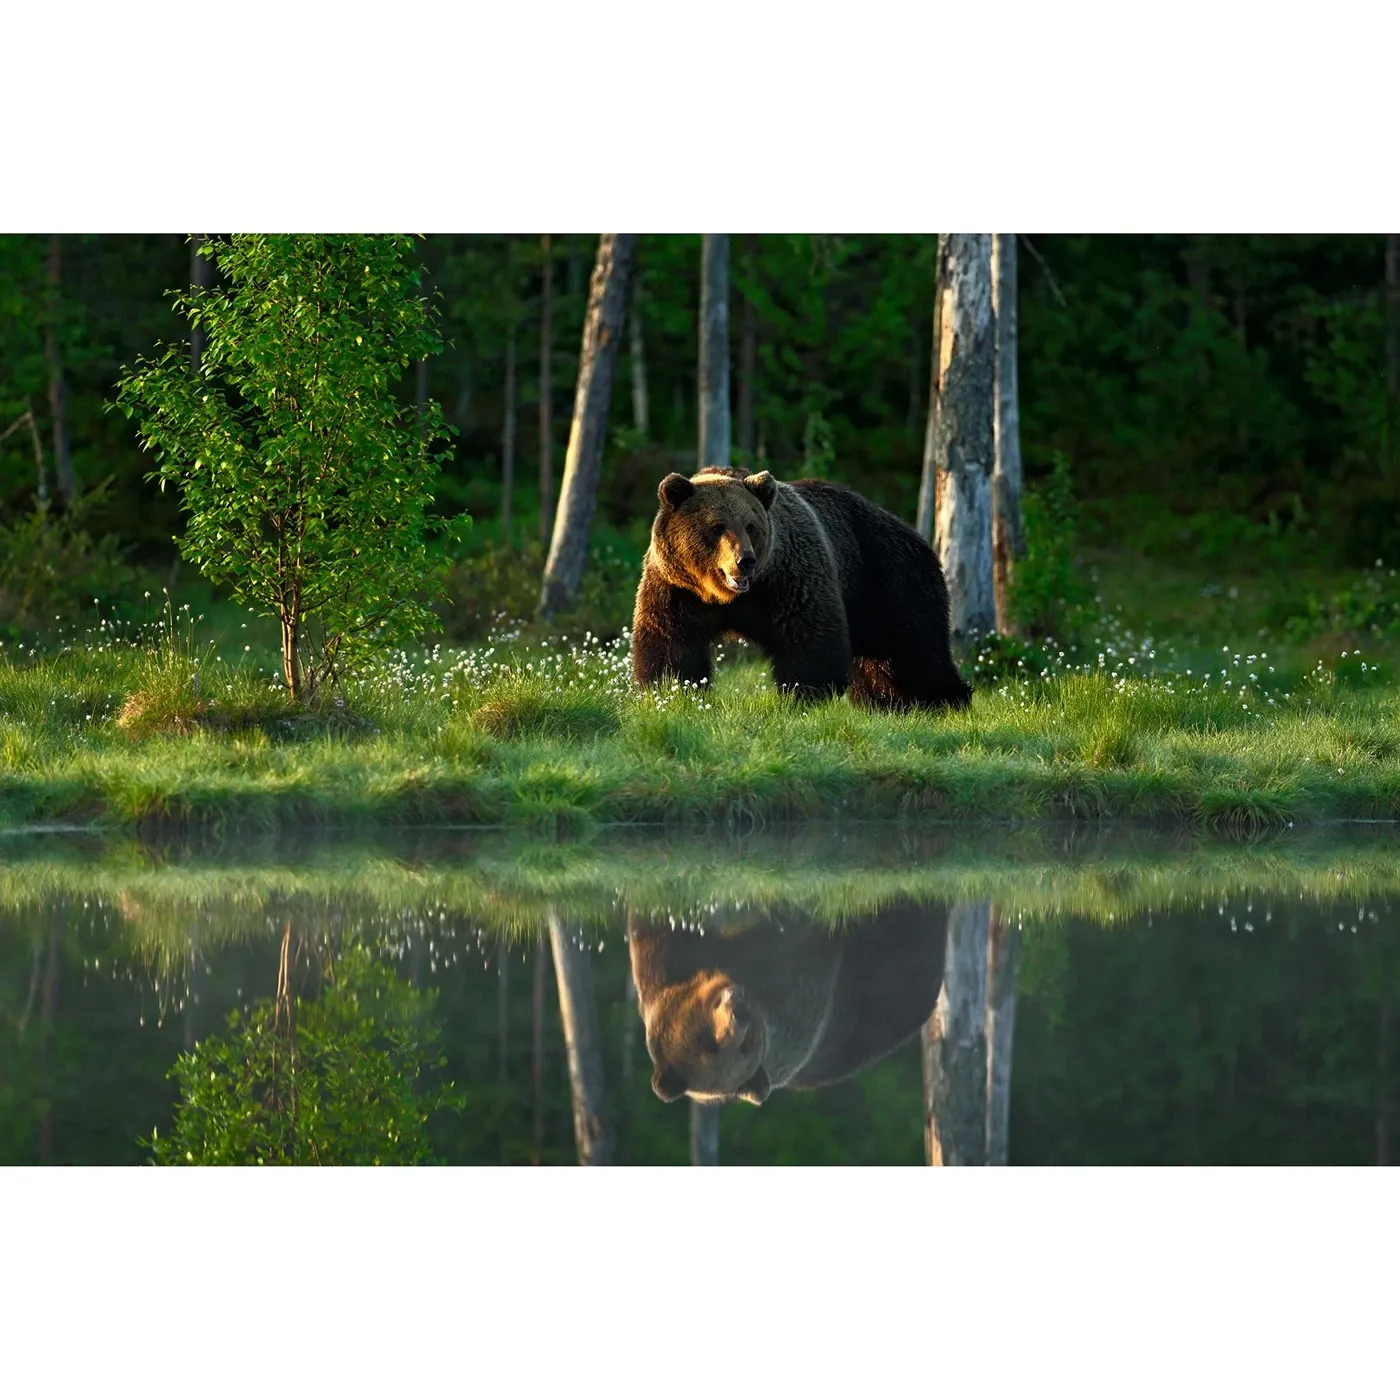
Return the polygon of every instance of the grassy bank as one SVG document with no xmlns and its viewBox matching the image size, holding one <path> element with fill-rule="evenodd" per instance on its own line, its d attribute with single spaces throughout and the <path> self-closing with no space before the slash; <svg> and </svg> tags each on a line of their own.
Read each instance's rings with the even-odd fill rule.
<svg viewBox="0 0 1400 1400">
<path fill-rule="evenodd" d="M 858 833 L 808 824 L 745 837 L 688 839 L 650 831 L 611 832 L 575 843 L 521 839 L 503 833 L 419 832 L 388 840 L 283 840 L 152 851 L 145 843 L 46 837 L 7 841 L 0 866 L 0 905 L 14 927 L 48 928 L 38 911 L 66 905 L 73 926 L 91 927 L 81 946 L 103 947 L 120 931 L 120 945 L 164 979 L 182 971 L 194 936 L 204 951 L 274 939 L 287 927 L 377 930 L 395 948 L 411 930 L 436 941 L 449 936 L 488 953 L 497 938 L 532 940 L 543 932 L 552 913 L 602 938 L 619 933 L 626 908 L 704 925 L 719 911 L 795 916 L 836 931 L 897 901 L 939 907 L 955 901 L 994 901 L 1001 913 L 1034 931 L 1074 918 L 1110 926 L 1141 917 L 1293 903 L 1322 907 L 1344 900 L 1366 905 L 1400 896 L 1395 833 L 1387 828 L 1297 831 L 1250 844 L 1129 829 L 1111 832 L 1031 826 L 988 833 L 955 826 L 928 829 L 864 828 Z"/>
<path fill-rule="evenodd" d="M 1203 673 L 1129 633 L 1112 637 L 1085 663 L 1043 657 L 999 680 L 983 674 L 970 711 L 950 716 L 873 714 L 842 701 L 804 708 L 773 692 L 764 671 L 740 651 L 724 659 L 713 687 L 635 694 L 627 683 L 625 644 L 527 642 L 508 634 L 472 651 L 398 655 L 352 683 L 321 712 L 294 712 L 276 683 L 241 650 L 87 639 L 56 654 L 16 655 L 0 663 L 0 821 L 269 830 L 441 823 L 579 830 L 595 823 L 748 823 L 803 818 L 929 818 L 955 820 L 1127 819 L 1238 833 L 1325 820 L 1400 818 L 1400 693 L 1359 654 L 1305 671 L 1275 665 L 1267 653 L 1221 649 Z"/>
</svg>

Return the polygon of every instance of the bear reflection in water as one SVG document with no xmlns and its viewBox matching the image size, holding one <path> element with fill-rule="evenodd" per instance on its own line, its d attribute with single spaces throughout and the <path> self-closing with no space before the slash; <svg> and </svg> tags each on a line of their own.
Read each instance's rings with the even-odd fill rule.
<svg viewBox="0 0 1400 1400">
<path fill-rule="evenodd" d="M 815 1088 L 843 1079 L 880 1060 L 913 1037 L 933 1013 L 942 981 L 946 941 L 946 909 L 901 902 L 833 929 L 797 913 L 763 914 L 741 911 L 705 915 L 704 934 L 665 915 L 650 918 L 633 911 L 628 920 L 631 962 L 657 1096 L 668 1103 L 684 1095 L 703 1103 L 745 1102 L 762 1105 L 774 1088 Z"/>
</svg>

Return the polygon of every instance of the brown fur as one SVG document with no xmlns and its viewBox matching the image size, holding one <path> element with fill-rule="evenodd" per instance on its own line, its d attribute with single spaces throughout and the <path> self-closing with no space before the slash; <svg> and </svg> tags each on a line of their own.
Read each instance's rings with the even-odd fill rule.
<svg viewBox="0 0 1400 1400">
<path fill-rule="evenodd" d="M 901 904 L 852 923 L 839 935 L 794 914 L 731 921 L 727 911 L 709 916 L 706 936 L 631 912 L 628 922 L 629 950 L 648 1052 L 653 1062 L 653 1091 L 666 1102 L 686 1095 L 700 1102 L 764 1102 L 774 1088 L 813 1088 L 844 1078 L 876 1061 L 908 1039 L 931 1013 L 941 985 L 945 939 L 943 911 Z"/>
<path fill-rule="evenodd" d="M 769 658 L 777 685 L 804 698 L 824 698 L 846 690 L 855 701 L 888 708 L 967 704 L 971 692 L 958 675 L 949 650 L 947 595 L 937 557 L 908 526 L 849 489 L 817 480 L 782 484 L 765 471 L 754 475 L 732 468 L 709 468 L 688 479 L 675 472 L 663 480 L 633 617 L 632 676 L 642 686 L 670 676 L 702 685 L 710 680 L 714 641 L 731 634 L 755 643 Z"/>
</svg>

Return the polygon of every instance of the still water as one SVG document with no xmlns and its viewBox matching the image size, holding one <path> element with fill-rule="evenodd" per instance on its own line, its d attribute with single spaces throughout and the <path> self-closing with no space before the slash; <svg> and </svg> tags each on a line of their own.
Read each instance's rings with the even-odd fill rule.
<svg viewBox="0 0 1400 1400">
<path fill-rule="evenodd" d="M 437 1162 L 469 1164 L 1388 1163 L 1399 1078 L 1394 1019 L 1400 983 L 1400 832 L 1381 826 L 1236 845 L 1142 832 L 807 828 L 743 835 L 630 833 L 571 843 L 460 833 L 414 833 L 386 842 L 160 847 L 54 834 L 5 838 L 0 848 L 0 1163 Z"/>
</svg>

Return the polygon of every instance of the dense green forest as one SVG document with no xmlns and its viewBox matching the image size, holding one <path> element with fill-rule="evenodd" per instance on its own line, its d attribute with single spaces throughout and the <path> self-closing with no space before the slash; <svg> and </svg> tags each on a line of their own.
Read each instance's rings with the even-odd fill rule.
<svg viewBox="0 0 1400 1400">
<path fill-rule="evenodd" d="M 1400 490 L 1395 410 L 1400 372 L 1400 269 L 1385 236 L 1027 236 L 1022 240 L 1020 307 L 1021 423 L 1027 474 L 1033 486 L 1060 452 L 1070 461 L 1089 540 L 1171 556 L 1187 547 L 1215 557 L 1262 539 L 1278 539 L 1307 561 L 1355 566 L 1395 550 Z M 810 473 L 848 481 L 908 519 L 914 512 L 927 410 L 935 237 L 796 235 L 734 238 L 730 313 L 735 457 L 789 477 Z M 111 481 L 81 522 L 93 540 L 109 534 L 127 563 L 163 571 L 174 563 L 179 500 L 153 487 L 131 423 L 109 409 L 119 371 L 162 342 L 189 336 L 166 294 L 197 276 L 185 235 L 7 235 L 0 239 L 0 432 L 0 501 L 9 538 L 35 504 L 38 447 L 53 494 L 64 495 L 65 453 L 79 493 Z M 447 349 L 399 384 L 401 394 L 437 400 L 457 433 L 435 508 L 474 516 L 473 550 L 497 537 L 509 396 L 513 398 L 514 530 L 520 543 L 539 535 L 541 312 L 548 271 L 551 466 L 556 480 L 564 456 L 595 237 L 430 235 L 419 246 Z M 695 459 L 700 237 L 650 234 L 639 239 L 633 311 L 613 398 L 595 538 L 633 555 L 653 509 L 656 480 Z"/>
</svg>

